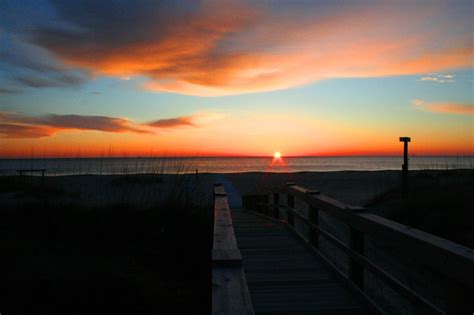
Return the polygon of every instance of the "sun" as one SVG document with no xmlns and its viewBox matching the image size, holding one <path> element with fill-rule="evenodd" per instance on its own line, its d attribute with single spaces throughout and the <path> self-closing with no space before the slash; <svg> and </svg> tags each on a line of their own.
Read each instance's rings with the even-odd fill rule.
<svg viewBox="0 0 474 315">
<path fill-rule="evenodd" d="M 273 155 L 275 159 L 280 159 L 281 157 L 281 153 L 278 151 L 273 153 L 275 154 Z"/>
</svg>

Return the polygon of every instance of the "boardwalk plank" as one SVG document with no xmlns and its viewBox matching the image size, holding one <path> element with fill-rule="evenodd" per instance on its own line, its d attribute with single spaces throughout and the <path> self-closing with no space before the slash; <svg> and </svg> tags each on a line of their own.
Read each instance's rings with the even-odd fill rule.
<svg viewBox="0 0 474 315">
<path fill-rule="evenodd" d="M 236 239 L 243 258 L 243 266 L 255 312 L 261 314 L 269 313 L 288 314 L 367 314 L 366 309 L 359 301 L 354 298 L 349 290 L 341 284 L 323 262 L 309 251 L 287 228 L 285 223 L 271 220 L 243 210 L 232 210 L 232 216 Z"/>
</svg>

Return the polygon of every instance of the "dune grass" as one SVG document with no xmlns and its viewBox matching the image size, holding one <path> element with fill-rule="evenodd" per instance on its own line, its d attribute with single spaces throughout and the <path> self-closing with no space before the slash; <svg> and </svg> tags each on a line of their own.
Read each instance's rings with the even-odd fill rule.
<svg viewBox="0 0 474 315">
<path fill-rule="evenodd" d="M 410 172 L 409 193 L 404 197 L 399 186 L 376 196 L 368 205 L 372 210 L 388 209 L 387 218 L 395 221 L 456 242 L 469 247 L 474 248 L 474 205 L 474 170 L 470 169 L 461 170 L 430 170 Z"/>
<path fill-rule="evenodd" d="M 5 314 L 30 314 L 34 313 L 67 314 L 97 313 L 99 309 L 113 314 L 162 313 L 166 311 L 199 314 L 209 314 L 211 305 L 211 274 L 210 255 L 212 246 L 211 203 L 209 196 L 205 194 L 206 188 L 200 189 L 196 178 L 190 175 L 165 175 L 156 168 L 155 173 L 116 175 L 51 176 L 45 178 L 44 185 L 39 177 L 28 177 L 6 176 L 0 177 L 0 194 L 2 205 L 0 213 L 0 242 L 2 250 L 1 286 L 0 304 Z"/>
</svg>

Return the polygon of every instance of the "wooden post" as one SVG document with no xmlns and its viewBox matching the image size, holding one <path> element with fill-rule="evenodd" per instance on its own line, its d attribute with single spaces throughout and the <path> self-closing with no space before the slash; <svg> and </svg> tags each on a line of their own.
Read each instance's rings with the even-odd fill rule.
<svg viewBox="0 0 474 315">
<path fill-rule="evenodd" d="M 361 289 L 363 289 L 364 275 L 364 270 L 362 266 L 357 262 L 354 259 L 350 258 L 349 273 L 349 277 L 351 281 Z M 363 254 L 364 250 L 364 233 L 356 229 L 351 226 L 350 229 L 350 238 L 349 243 L 351 249 L 359 254 Z"/>
<path fill-rule="evenodd" d="M 261 196 L 261 200 L 260 202 L 262 209 L 262 213 L 266 215 L 271 215 L 271 213 L 270 213 L 272 210 L 270 206 L 269 207 L 269 202 L 270 198 L 269 194 L 266 194 Z"/>
<path fill-rule="evenodd" d="M 294 196 L 289 193 L 287 193 L 287 203 L 288 209 L 289 207 L 291 211 L 287 211 L 287 221 L 290 226 L 294 227 L 294 216 L 292 210 L 293 212 L 295 204 L 295 200 Z"/>
<path fill-rule="evenodd" d="M 279 193 L 274 193 L 273 196 L 273 206 L 274 218 L 279 219 Z"/>
<path fill-rule="evenodd" d="M 404 163 L 402 166 L 402 191 L 404 195 L 406 195 L 408 191 L 408 144 L 411 140 L 411 138 L 409 137 L 400 137 L 399 140 L 404 143 Z"/>
<path fill-rule="evenodd" d="M 295 201 L 294 196 L 290 194 L 287 194 L 287 206 L 293 209 L 294 209 Z"/>
<path fill-rule="evenodd" d="M 313 206 L 309 206 L 309 222 L 319 227 L 319 209 Z M 310 238 L 310 242 L 315 248 L 319 250 L 319 233 L 312 229 L 310 229 L 310 235 L 309 233 Z"/>
</svg>

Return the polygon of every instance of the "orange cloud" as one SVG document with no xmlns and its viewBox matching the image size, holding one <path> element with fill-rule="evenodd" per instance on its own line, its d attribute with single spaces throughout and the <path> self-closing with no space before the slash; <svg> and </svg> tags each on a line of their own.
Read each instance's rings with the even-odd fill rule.
<svg viewBox="0 0 474 315">
<path fill-rule="evenodd" d="M 165 129 L 181 127 L 186 126 L 190 126 L 195 127 L 203 125 L 207 125 L 215 121 L 222 119 L 224 116 L 223 114 L 208 112 L 199 112 L 192 115 L 165 119 L 161 119 L 143 124 L 143 125 L 151 127 Z"/>
<path fill-rule="evenodd" d="M 474 104 L 449 103 L 428 103 L 422 100 L 417 99 L 412 102 L 417 108 L 428 111 L 436 113 L 457 114 L 466 115 L 470 115 L 474 114 Z"/>
<path fill-rule="evenodd" d="M 146 125 L 151 127 L 160 128 L 171 128 L 181 126 L 195 126 L 195 125 L 192 120 L 192 117 L 186 116 L 182 117 L 181 117 L 166 119 L 162 119 L 147 123 Z"/>
<path fill-rule="evenodd" d="M 110 75 L 122 78 L 145 75 L 150 81 L 143 86 L 150 90 L 206 96 L 226 95 L 282 89 L 325 79 L 343 77 L 370 77 L 418 74 L 472 66 L 473 46 L 469 33 L 463 34 L 449 24 L 431 22 L 444 13 L 442 4 L 416 6 L 409 3 L 395 5 L 370 3 L 370 5 L 348 5 L 342 8 L 335 8 L 330 5 L 312 6 L 280 11 L 273 6 L 243 4 L 236 1 L 205 1 L 191 9 L 166 9 L 136 5 L 130 6 L 125 24 L 122 16 L 91 4 L 87 6 L 58 5 L 58 11 L 63 19 L 76 22 L 78 29 L 39 28 L 34 34 L 35 43 L 50 50 L 66 64 L 87 69 L 98 75 Z M 447 44 L 439 44 L 441 38 Z"/>
<path fill-rule="evenodd" d="M 165 129 L 178 128 L 184 126 L 191 126 L 195 127 L 205 123 L 209 123 L 220 116 L 214 113 L 199 113 L 189 116 L 185 116 L 158 120 L 143 124 L 134 123 L 128 119 L 104 116 L 72 115 L 55 115 L 53 114 L 41 117 L 25 116 L 13 113 L 5 112 L 0 112 L 0 136 L 8 138 L 34 138 L 49 137 L 60 131 L 75 130 L 91 130 L 115 133 L 123 133 L 127 132 L 145 134 L 150 134 L 154 133 L 154 129 Z"/>
<path fill-rule="evenodd" d="M 26 125 L 8 124 L 0 123 L 0 136 L 2 135 L 8 138 L 35 138 L 48 137 L 53 135 L 57 131 L 53 128 L 41 126 Z"/>
<path fill-rule="evenodd" d="M 120 133 L 125 132 L 148 133 L 149 131 L 133 126 L 131 122 L 127 119 L 103 116 L 71 115 L 49 115 L 41 117 L 25 116 L 12 113 L 0 112 L 0 123 L 5 123 L 0 132 L 4 137 L 13 138 L 34 138 L 50 136 L 59 131 L 68 130 L 93 130 Z"/>
</svg>

